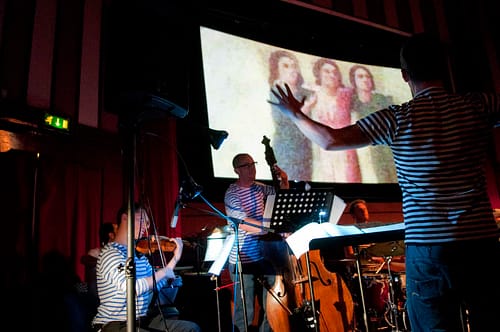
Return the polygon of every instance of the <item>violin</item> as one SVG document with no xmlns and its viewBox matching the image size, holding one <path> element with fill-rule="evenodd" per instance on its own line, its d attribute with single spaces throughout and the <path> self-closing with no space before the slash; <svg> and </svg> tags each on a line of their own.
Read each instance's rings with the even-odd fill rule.
<svg viewBox="0 0 500 332">
<path fill-rule="evenodd" d="M 141 254 L 148 256 L 150 263 L 154 268 L 158 268 L 165 267 L 170 261 L 174 256 L 174 252 L 177 247 L 176 241 L 165 236 L 158 236 L 150 235 L 150 236 L 141 238 L 137 240 L 136 245 L 136 251 Z"/>
</svg>

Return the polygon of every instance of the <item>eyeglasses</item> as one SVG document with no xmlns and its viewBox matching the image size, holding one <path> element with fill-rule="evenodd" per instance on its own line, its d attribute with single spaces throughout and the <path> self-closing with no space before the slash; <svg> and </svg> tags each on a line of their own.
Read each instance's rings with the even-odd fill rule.
<svg viewBox="0 0 500 332">
<path fill-rule="evenodd" d="M 241 165 L 237 166 L 236 168 L 251 167 L 256 165 L 258 163 L 254 161 L 255 162 L 248 163 Z"/>
</svg>

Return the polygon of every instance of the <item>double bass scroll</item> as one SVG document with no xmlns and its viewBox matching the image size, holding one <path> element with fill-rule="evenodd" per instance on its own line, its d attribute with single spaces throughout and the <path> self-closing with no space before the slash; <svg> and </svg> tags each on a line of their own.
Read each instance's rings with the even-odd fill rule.
<svg viewBox="0 0 500 332">
<path fill-rule="evenodd" d="M 281 180 L 276 174 L 276 173 L 274 169 L 275 165 L 277 165 L 277 161 L 275 156 L 274 151 L 270 145 L 270 139 L 265 136 L 263 136 L 263 140 L 260 142 L 265 145 L 265 155 L 266 161 L 270 169 L 274 186 L 276 190 L 280 189 L 280 184 Z"/>
</svg>

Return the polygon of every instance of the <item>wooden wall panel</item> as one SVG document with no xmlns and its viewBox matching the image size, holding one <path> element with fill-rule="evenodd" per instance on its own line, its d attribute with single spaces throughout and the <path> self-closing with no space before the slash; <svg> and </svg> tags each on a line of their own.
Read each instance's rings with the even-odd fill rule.
<svg viewBox="0 0 500 332">
<path fill-rule="evenodd" d="M 384 0 L 369 0 L 368 2 L 367 0 L 368 16 L 368 20 L 375 23 L 383 25 L 387 25 L 386 23 Z"/>
<path fill-rule="evenodd" d="M 352 1 L 353 5 L 353 15 L 360 18 L 367 19 L 368 19 L 368 11 L 367 7 L 366 0 L 354 0 Z"/>
<path fill-rule="evenodd" d="M 0 52 L 0 87 L 2 90 L 2 96 L 17 101 L 24 101 L 26 96 L 27 85 L 32 33 L 33 29 L 33 21 L 35 4 L 35 0 L 12 0 L 6 2 L 4 17 L 2 35 L 2 42 Z"/>
<path fill-rule="evenodd" d="M 34 21 L 32 40 L 31 56 L 29 68 L 29 75 L 26 100 L 28 105 L 45 109 L 50 107 L 51 98 L 52 74 L 54 51 L 55 32 L 57 4 L 57 0 L 38 0 L 36 6 Z"/>
<path fill-rule="evenodd" d="M 420 0 L 408 0 L 413 24 L 413 27 L 412 32 L 417 33 L 426 31 L 424 29 L 424 27 L 423 19 L 422 15 L 420 3 Z"/>
<path fill-rule="evenodd" d="M 99 86 L 100 80 L 100 70 L 101 30 L 102 8 L 102 0 L 86 0 L 84 7 L 83 29 L 82 38 L 82 51 L 80 71 L 79 101 L 78 114 L 78 123 L 96 128 L 98 127 L 99 114 L 99 96 L 100 90 Z"/>
<path fill-rule="evenodd" d="M 398 12 L 396 4 L 396 0 L 385 0 L 384 3 L 384 7 L 386 22 L 387 25 L 396 28 L 400 28 L 399 21 Z"/>
<path fill-rule="evenodd" d="M 403 31 L 412 32 L 413 30 L 413 21 L 412 16 L 410 12 L 410 7 L 408 1 L 399 1 L 397 0 L 395 3 L 397 12 L 398 14 L 398 25 L 399 29 Z"/>
<path fill-rule="evenodd" d="M 74 0 L 72 1 L 59 1 L 56 25 L 55 56 L 54 61 L 54 81 L 52 93 L 52 105 L 54 111 L 70 117 L 76 121 L 78 114 L 78 101 L 80 77 L 81 55 L 83 8 L 84 0 Z"/>
<path fill-rule="evenodd" d="M 7 2 L 7 0 L 0 0 L 0 48 L 1 50 L 3 35 L 3 29 L 5 18 Z"/>
</svg>

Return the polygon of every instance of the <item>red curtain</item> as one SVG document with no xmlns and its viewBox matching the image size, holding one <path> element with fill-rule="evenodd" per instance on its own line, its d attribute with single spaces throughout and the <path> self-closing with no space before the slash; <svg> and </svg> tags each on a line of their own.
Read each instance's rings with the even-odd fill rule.
<svg viewBox="0 0 500 332">
<path fill-rule="evenodd" d="M 2 221 L 5 233 L 4 262 L 9 262 L 13 268 L 8 270 L 3 276 L 4 285 L 21 282 L 30 282 L 29 278 L 37 273 L 43 256 L 50 252 L 57 252 L 67 257 L 80 279 L 84 281 L 84 266 L 80 262 L 81 257 L 90 249 L 99 246 L 98 231 L 101 222 L 115 221 L 117 209 L 127 201 L 129 187 L 126 183 L 127 176 L 124 171 L 124 162 L 123 147 L 96 149 L 89 153 L 81 149 L 73 147 L 65 149 L 58 146 L 42 148 L 38 158 L 36 152 L 13 150 L 0 154 L 1 171 L 0 176 L 0 209 L 4 211 Z M 152 218 L 161 234 L 172 237 L 181 235 L 180 222 L 174 230 L 169 227 L 171 217 L 178 191 L 178 175 L 175 134 L 175 119 L 168 118 L 154 128 L 160 137 L 144 135 L 142 131 L 138 137 L 136 150 L 137 162 L 135 191 L 138 199 L 144 200 L 150 207 Z"/>
</svg>

